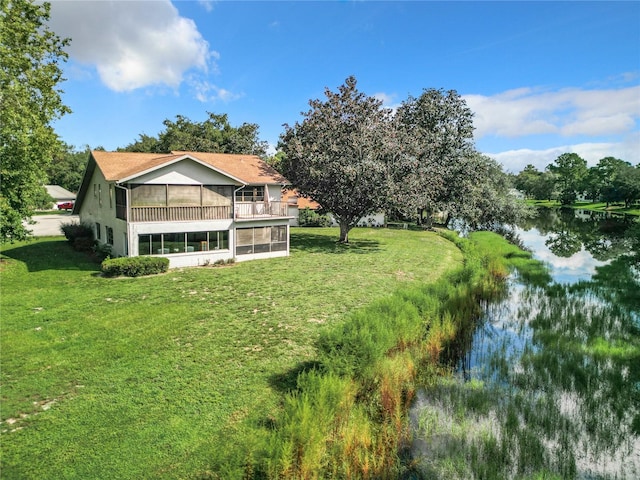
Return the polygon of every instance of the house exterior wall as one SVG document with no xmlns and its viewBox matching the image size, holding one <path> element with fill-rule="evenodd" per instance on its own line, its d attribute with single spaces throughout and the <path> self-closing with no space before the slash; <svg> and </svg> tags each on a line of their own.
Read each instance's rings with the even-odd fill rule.
<svg viewBox="0 0 640 480">
<path fill-rule="evenodd" d="M 206 232 L 227 232 L 228 248 L 215 250 L 162 253 L 158 254 L 169 259 L 171 268 L 188 267 L 212 264 L 221 260 L 227 261 L 233 259 L 240 261 L 289 256 L 289 240 L 288 217 L 278 217 L 235 220 L 231 218 L 212 220 L 148 222 L 129 222 L 116 218 L 115 183 L 107 181 L 99 168 L 95 168 L 79 212 L 80 221 L 93 224 L 99 242 L 108 244 L 107 228 L 111 229 L 113 235 L 112 256 L 139 256 L 140 235 Z M 154 171 L 129 180 L 131 184 L 206 185 L 232 186 L 235 190 L 241 186 L 240 182 L 192 160 L 187 159 L 165 166 Z M 246 228 L 270 227 L 283 225 L 286 229 L 286 250 L 246 254 L 236 256 L 237 229 Z M 281 185 L 266 185 L 265 197 L 274 202 L 281 200 Z M 127 206 L 131 208 L 130 191 L 127 191 Z"/>
<path fill-rule="evenodd" d="M 186 159 L 170 165 L 165 166 L 154 171 L 135 178 L 129 183 L 144 184 L 163 184 L 186 185 L 233 185 L 240 186 L 240 182 L 234 181 L 228 177 L 196 162 L 192 160 Z"/>
<path fill-rule="evenodd" d="M 126 256 L 129 248 L 127 222 L 123 220 L 116 218 L 115 201 L 115 186 L 113 182 L 107 182 L 98 168 L 93 173 L 90 183 L 88 192 L 83 201 L 79 214 L 80 222 L 84 222 L 93 224 L 95 238 L 101 243 L 107 243 L 108 237 L 107 235 L 110 228 L 113 236 L 112 251 L 114 256 Z"/>
</svg>

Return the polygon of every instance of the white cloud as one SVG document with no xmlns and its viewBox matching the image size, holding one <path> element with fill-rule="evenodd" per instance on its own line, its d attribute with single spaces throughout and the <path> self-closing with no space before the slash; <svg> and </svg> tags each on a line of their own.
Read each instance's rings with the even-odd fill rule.
<svg viewBox="0 0 640 480">
<path fill-rule="evenodd" d="M 219 101 L 228 102 L 242 97 L 242 95 L 234 93 L 207 81 L 194 76 L 189 78 L 187 82 L 192 90 L 196 99 L 203 103 Z"/>
<path fill-rule="evenodd" d="M 214 5 L 214 1 L 210 0 L 199 0 L 198 4 L 199 3 L 207 12 L 209 12 L 213 11 Z"/>
<path fill-rule="evenodd" d="M 523 88 L 511 90 L 491 96 L 475 95 L 467 95 L 463 97 L 474 114 L 475 136 L 479 138 L 489 135 L 509 137 L 519 137 L 537 134 L 555 134 L 564 136 L 581 135 L 594 136 L 630 133 L 635 127 L 636 122 L 640 117 L 640 86 L 615 89 L 585 90 L 575 88 L 552 91 L 530 88 Z"/>
<path fill-rule="evenodd" d="M 597 143 L 583 143 L 571 145 L 562 145 L 542 150 L 522 149 L 512 150 L 496 153 L 485 153 L 503 165 L 506 171 L 517 173 L 523 169 L 527 164 L 531 164 L 541 171 L 563 153 L 576 153 L 587 161 L 588 166 L 593 166 L 601 159 L 608 156 L 612 156 L 626 161 L 636 165 L 640 163 L 640 132 L 635 132 L 618 143 L 605 142 Z"/>
<path fill-rule="evenodd" d="M 61 37 L 70 37 L 72 41 L 68 51 L 72 59 L 82 64 L 95 66 L 102 82 L 110 89 L 120 92 L 153 85 L 165 85 L 176 89 L 181 83 L 187 70 L 196 69 L 206 73 L 218 54 L 209 50 L 209 45 L 199 32 L 193 20 L 181 17 L 169 0 L 151 2 L 139 1 L 87 1 L 77 2 L 57 1 L 52 4 L 50 24 L 52 29 Z"/>
<path fill-rule="evenodd" d="M 373 97 L 382 102 L 383 107 L 391 109 L 395 112 L 402 102 L 397 102 L 396 99 L 397 95 L 393 94 L 389 94 L 382 92 L 374 93 Z"/>
</svg>

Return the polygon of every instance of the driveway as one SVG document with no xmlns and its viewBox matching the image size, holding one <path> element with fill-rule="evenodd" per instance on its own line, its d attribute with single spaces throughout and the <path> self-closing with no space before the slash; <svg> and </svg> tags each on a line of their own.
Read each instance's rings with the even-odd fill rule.
<svg viewBox="0 0 640 480">
<path fill-rule="evenodd" d="M 38 215 L 31 217 L 36 223 L 32 225 L 26 225 L 27 229 L 32 231 L 33 235 L 38 237 L 41 236 L 62 236 L 63 234 L 60 227 L 64 223 L 69 223 L 73 222 L 77 223 L 79 219 L 78 215 L 72 215 L 68 213 L 60 213 L 62 214 Z"/>
</svg>

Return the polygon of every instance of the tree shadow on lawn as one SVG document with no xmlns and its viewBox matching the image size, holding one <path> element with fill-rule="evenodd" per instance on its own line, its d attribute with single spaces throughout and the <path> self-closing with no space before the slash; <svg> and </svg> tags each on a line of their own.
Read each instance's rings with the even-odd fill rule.
<svg viewBox="0 0 640 480">
<path fill-rule="evenodd" d="M 292 233 L 290 236 L 290 246 L 291 252 L 302 251 L 312 253 L 326 253 L 341 254 L 348 253 L 363 254 L 374 253 L 380 251 L 380 244 L 378 241 L 361 239 L 352 240 L 347 244 L 342 244 L 333 237 L 329 237 L 325 235 L 303 232 L 305 233 Z"/>
<path fill-rule="evenodd" d="M 317 361 L 305 361 L 282 373 L 270 376 L 268 381 L 270 386 L 277 391 L 284 394 L 294 391 L 297 387 L 297 382 L 299 375 L 305 372 L 313 370 L 317 370 L 321 368 L 321 363 Z"/>
<path fill-rule="evenodd" d="M 29 272 L 34 272 L 50 270 L 85 271 L 99 271 L 99 266 L 85 253 L 78 252 L 73 250 L 66 240 L 46 240 L 44 241 L 35 241 L 22 246 L 14 247 L 10 245 L 4 247 L 1 252 L 0 258 L 4 259 L 9 258 L 17 261 L 22 262 L 26 265 Z"/>
</svg>

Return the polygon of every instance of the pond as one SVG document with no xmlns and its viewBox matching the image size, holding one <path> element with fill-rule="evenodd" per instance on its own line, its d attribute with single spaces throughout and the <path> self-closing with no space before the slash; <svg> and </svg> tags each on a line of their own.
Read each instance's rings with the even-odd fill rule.
<svg viewBox="0 0 640 480">
<path fill-rule="evenodd" d="M 461 479 L 484 478 L 514 478 L 640 479 L 640 270 L 627 254 L 630 248 L 625 232 L 631 220 L 587 212 L 545 209 L 516 231 L 523 245 L 549 266 L 552 281 L 545 285 L 529 285 L 515 273 L 508 279 L 509 287 L 503 299 L 487 305 L 475 331 L 461 350 L 451 354 L 452 376 L 422 389 L 411 412 L 414 439 L 411 452 L 415 467 L 415 478 Z"/>
</svg>

